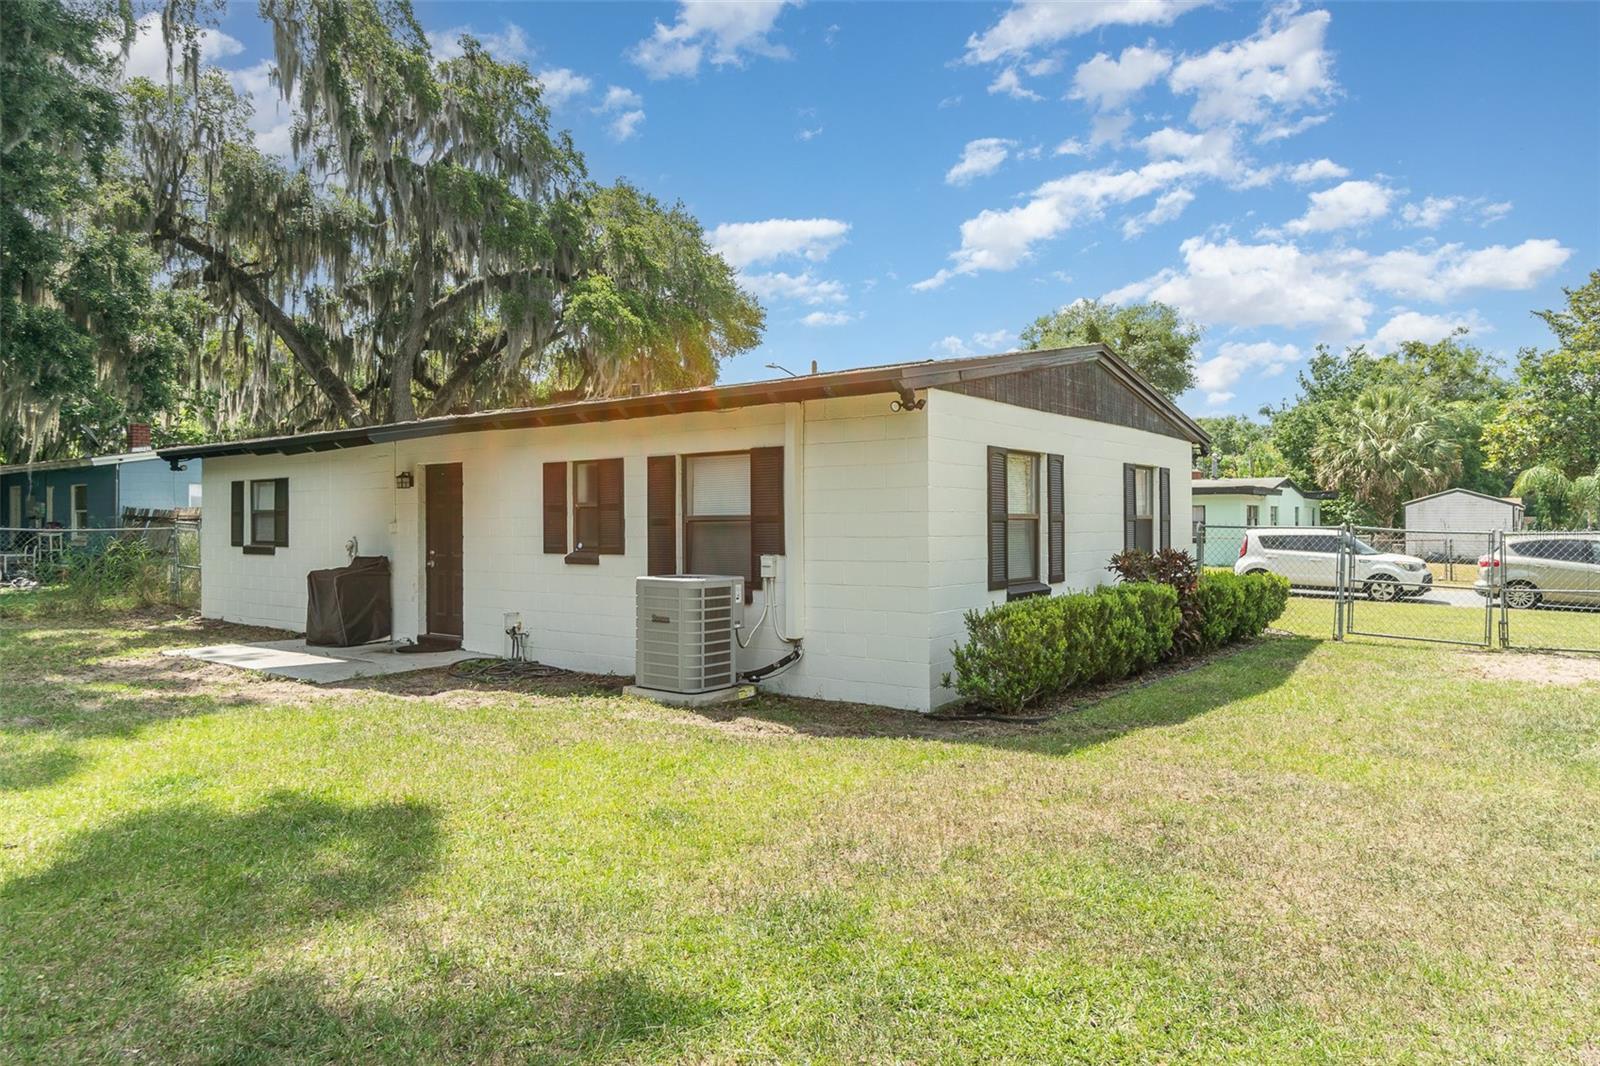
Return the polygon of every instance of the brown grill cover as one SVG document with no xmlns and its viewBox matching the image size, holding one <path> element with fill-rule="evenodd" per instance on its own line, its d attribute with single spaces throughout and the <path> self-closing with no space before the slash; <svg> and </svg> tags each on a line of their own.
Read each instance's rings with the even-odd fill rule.
<svg viewBox="0 0 1600 1066">
<path fill-rule="evenodd" d="M 391 634 L 391 592 L 389 559 L 385 556 L 356 556 L 347 567 L 312 571 L 307 575 L 308 589 L 306 639 L 307 645 L 352 646 L 388 638 Z"/>
</svg>

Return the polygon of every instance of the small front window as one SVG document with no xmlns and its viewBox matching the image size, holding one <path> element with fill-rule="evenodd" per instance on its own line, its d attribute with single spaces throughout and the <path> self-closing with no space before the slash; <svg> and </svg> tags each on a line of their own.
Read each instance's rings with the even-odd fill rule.
<svg viewBox="0 0 1600 1066">
<path fill-rule="evenodd" d="M 1135 540 L 1134 547 L 1145 552 L 1154 552 L 1155 469 L 1147 467 L 1136 467 L 1134 473 L 1135 477 L 1134 516 Z"/>
<path fill-rule="evenodd" d="M 581 551 L 594 551 L 598 547 L 600 536 L 599 480 L 599 464 L 595 460 L 574 463 L 574 521 L 575 549 Z"/>
<path fill-rule="evenodd" d="M 749 573 L 751 549 L 751 499 L 750 456 L 748 452 L 690 456 L 685 458 L 685 569 L 688 573 L 740 576 Z"/>
<path fill-rule="evenodd" d="M 90 523 L 89 514 L 88 489 L 87 484 L 76 484 L 71 487 L 71 508 L 70 521 L 72 529 L 87 529 Z"/>
<path fill-rule="evenodd" d="M 1270 518 L 1270 524 L 1276 527 L 1279 523 L 1279 508 L 1276 506 L 1271 506 L 1269 510 Z"/>
<path fill-rule="evenodd" d="M 1249 504 L 1246 508 L 1246 525 L 1253 527 L 1260 525 L 1260 510 L 1259 506 Z"/>
<path fill-rule="evenodd" d="M 259 480 L 251 482 L 251 543 L 258 545 L 272 545 L 277 543 L 277 497 L 277 482 L 273 480 Z"/>
<path fill-rule="evenodd" d="M 1009 453 L 1006 457 L 1007 488 L 1007 580 L 1011 585 L 1038 581 L 1039 533 L 1038 455 Z"/>
</svg>

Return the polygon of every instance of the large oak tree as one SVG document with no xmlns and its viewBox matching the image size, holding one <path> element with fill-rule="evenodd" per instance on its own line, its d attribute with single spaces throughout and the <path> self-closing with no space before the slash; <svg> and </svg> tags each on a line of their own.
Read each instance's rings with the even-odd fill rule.
<svg viewBox="0 0 1600 1066">
<path fill-rule="evenodd" d="M 180 275 L 191 271 L 210 292 L 225 338 L 213 348 L 212 377 L 252 398 L 241 420 L 305 427 L 408 419 L 457 409 L 710 382 L 721 360 L 758 342 L 764 316 L 685 210 L 665 207 L 629 184 L 595 185 L 567 134 L 553 132 L 538 83 L 521 64 L 499 62 L 468 37 L 455 57 L 436 60 L 407 3 L 372 0 L 260 0 L 260 13 L 272 28 L 278 84 L 296 114 L 293 162 L 262 154 L 244 131 L 248 108 L 221 77 L 198 69 L 193 4 L 174 0 L 165 13 L 175 51 L 172 83 L 135 85 L 130 102 L 144 226 Z"/>
</svg>

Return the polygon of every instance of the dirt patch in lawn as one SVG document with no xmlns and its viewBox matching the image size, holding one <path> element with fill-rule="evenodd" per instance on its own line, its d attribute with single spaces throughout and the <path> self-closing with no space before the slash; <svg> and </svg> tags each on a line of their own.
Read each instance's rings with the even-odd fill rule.
<svg viewBox="0 0 1600 1066">
<path fill-rule="evenodd" d="M 1587 684 L 1600 684 L 1600 656 L 1589 657 L 1515 652 L 1488 652 L 1474 656 L 1470 669 L 1476 675 L 1489 680 L 1504 680 L 1563 686 L 1577 686 Z"/>
</svg>

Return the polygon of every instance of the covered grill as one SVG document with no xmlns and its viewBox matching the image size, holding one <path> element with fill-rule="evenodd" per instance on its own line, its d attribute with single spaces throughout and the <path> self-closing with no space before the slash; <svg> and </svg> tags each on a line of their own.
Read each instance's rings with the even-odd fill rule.
<svg viewBox="0 0 1600 1066">
<path fill-rule="evenodd" d="M 309 572 L 307 577 L 308 587 L 306 627 L 306 644 L 325 646 L 351 646 L 388 638 L 391 634 L 392 605 L 389 561 L 386 556 L 356 556 L 348 566 Z"/>
</svg>

